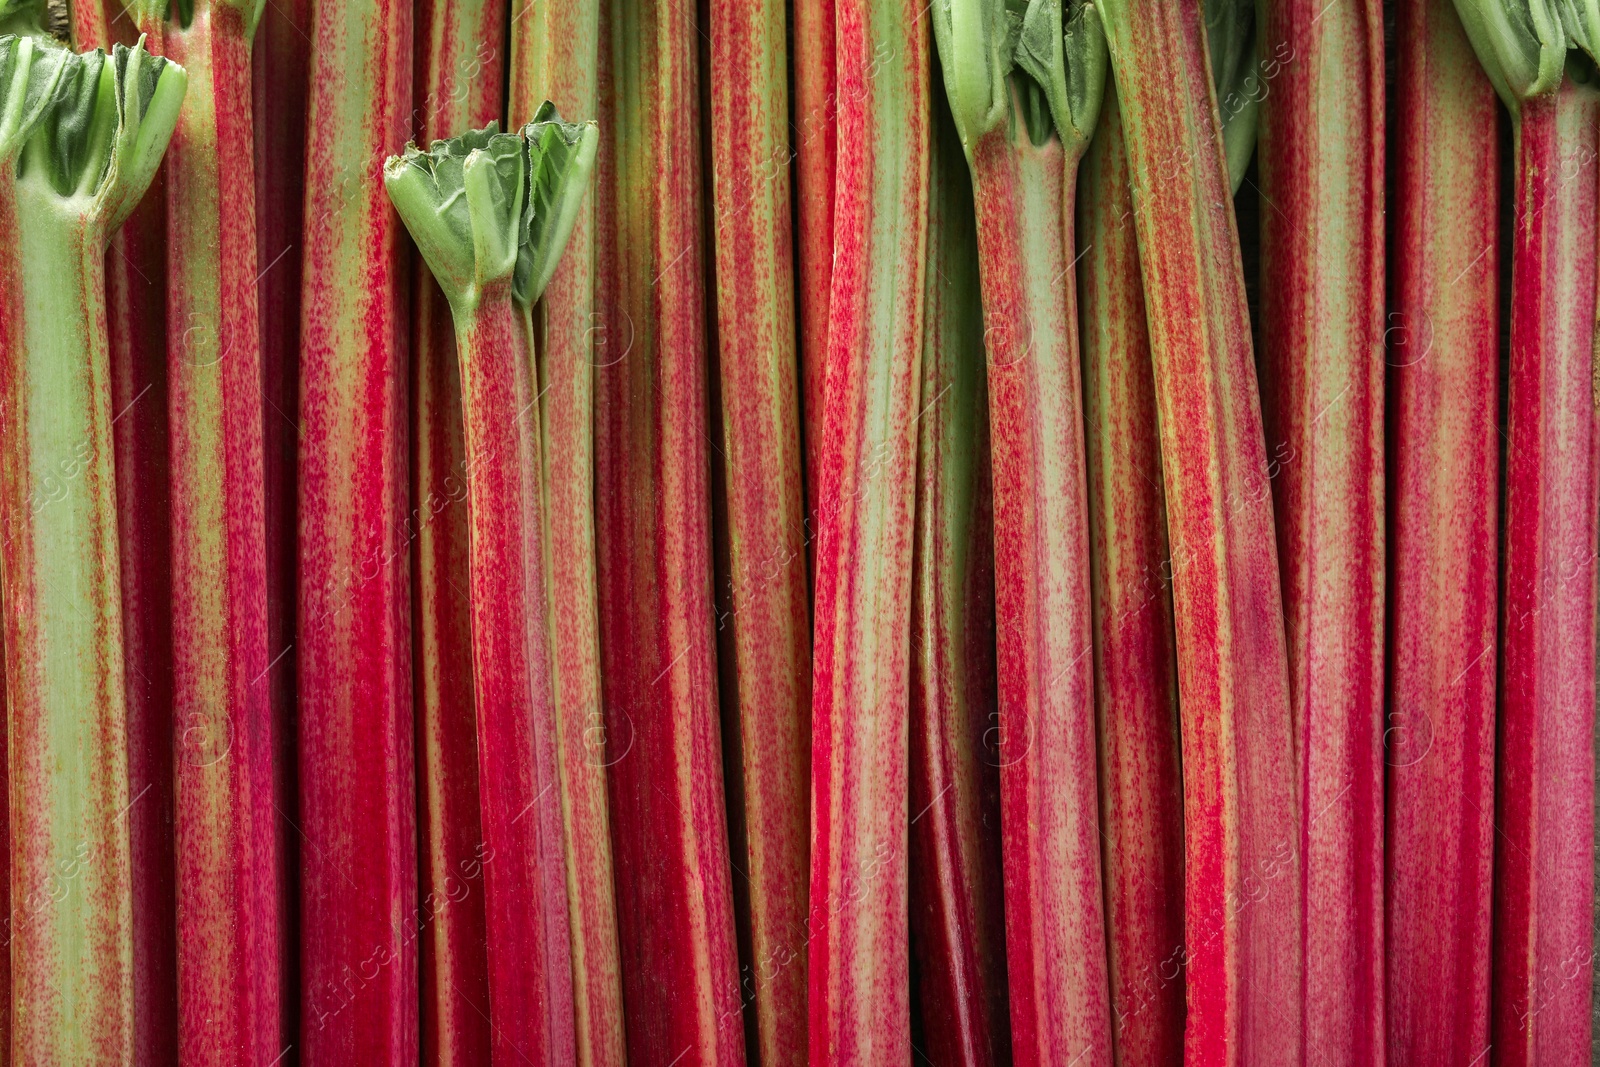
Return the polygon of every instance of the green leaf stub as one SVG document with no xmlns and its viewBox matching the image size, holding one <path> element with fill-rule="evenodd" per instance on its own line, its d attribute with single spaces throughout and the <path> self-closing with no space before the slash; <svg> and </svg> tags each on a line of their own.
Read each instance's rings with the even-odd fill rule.
<svg viewBox="0 0 1600 1067">
<path fill-rule="evenodd" d="M 515 294 L 520 301 L 532 305 L 544 292 L 566 246 L 591 175 L 598 148 L 599 132 L 595 122 L 569 123 L 562 121 L 552 102 L 546 101 L 523 131 L 529 154 L 530 196 L 515 278 Z"/>
<path fill-rule="evenodd" d="M 107 234 L 127 216 L 154 176 L 174 127 L 188 80 L 181 66 L 145 52 L 142 40 L 132 49 L 117 44 L 109 56 L 99 49 L 79 54 L 38 41 L 0 38 L 0 67 L 10 62 L 7 96 L 0 106 L 0 154 L 20 148 L 16 179 L 63 201 L 79 201 L 77 210 L 101 225 Z M 17 96 L 24 59 L 29 65 L 26 91 Z"/>
</svg>

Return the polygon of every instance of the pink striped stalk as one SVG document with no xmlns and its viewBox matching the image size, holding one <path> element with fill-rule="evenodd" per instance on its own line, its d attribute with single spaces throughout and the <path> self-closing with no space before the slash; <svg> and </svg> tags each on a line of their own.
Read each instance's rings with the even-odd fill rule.
<svg viewBox="0 0 1600 1067">
<path fill-rule="evenodd" d="M 191 87 L 172 139 L 165 167 L 167 192 L 182 209 L 167 212 L 167 321 L 187 325 L 168 336 L 175 737 L 175 844 L 177 892 L 179 1063 L 270 1060 L 282 1053 L 272 719 L 268 673 L 262 387 L 257 301 L 250 40 L 254 31 L 254 6 L 222 0 L 197 0 L 188 25 L 164 25 L 166 3 L 130 3 L 129 10 L 155 47 L 189 71 Z"/>
<path fill-rule="evenodd" d="M 554 692 L 560 732 L 560 765 L 579 1062 L 586 1067 L 624 1067 L 627 1060 L 609 819 L 597 595 L 595 523 L 595 367 L 609 361 L 607 339 L 597 326 L 595 298 L 596 242 L 594 193 L 582 201 L 565 251 L 535 314 L 542 419 Z M 512 13 L 510 119 L 516 125 L 532 120 L 542 101 L 550 100 L 565 115 L 584 120 L 597 115 L 601 26 L 599 0 L 522 0 Z"/>
<path fill-rule="evenodd" d="M 795 138 L 792 147 L 797 195 L 795 250 L 797 261 L 797 312 L 802 380 L 802 407 L 808 530 L 808 555 L 814 563 L 821 494 L 832 263 L 838 109 L 836 43 L 836 0 L 794 0 L 792 5 Z"/>
<path fill-rule="evenodd" d="M 1493 831 L 1498 589 L 1498 169 L 1497 104 L 1448 0 L 1409 0 L 1398 8 L 1398 59 L 1396 67 L 1394 304 L 1390 322 L 1391 457 L 1390 464 L 1389 710 L 1384 737 L 1388 770 L 1386 895 L 1387 1045 L 1389 1062 L 1431 1067 L 1468 1062 L 1488 1048 L 1492 856 L 1503 844 Z"/>
<path fill-rule="evenodd" d="M 617 0 L 601 10 L 600 25 L 612 28 L 598 62 L 602 145 L 596 183 L 596 328 L 604 342 L 595 383 L 595 505 L 606 749 L 626 1040 L 629 1062 L 737 1065 L 744 1061 L 744 1038 L 725 813 L 712 608 L 703 232 L 700 165 L 696 6 L 688 0 Z"/>
<path fill-rule="evenodd" d="M 1377 1063 L 1384 1060 L 1383 872 L 1384 774 L 1382 754 L 1384 605 L 1384 78 L 1382 10 L 1378 0 L 1268 0 L 1261 7 L 1265 42 L 1285 42 L 1293 59 L 1281 65 L 1260 103 L 1261 287 L 1262 405 L 1274 462 L 1273 490 L 1297 755 L 1300 762 L 1305 975 L 1304 1056 L 1338 1067 Z"/>
<path fill-rule="evenodd" d="M 300 981 L 298 943 L 298 916 L 301 839 L 292 817 L 297 797 L 297 671 L 296 638 L 297 454 L 299 439 L 299 347 L 305 128 L 308 87 L 310 0 L 275 0 L 263 6 L 253 41 L 258 318 L 260 324 L 263 397 L 268 649 L 271 660 L 267 676 L 274 723 L 275 845 L 279 866 L 280 1005 L 285 1044 L 299 1033 Z"/>
<path fill-rule="evenodd" d="M 1156 403 L 1125 140 L 1113 83 L 1108 81 L 1099 126 L 1080 166 L 1077 233 L 1095 651 L 1095 683 L 1100 759 L 1100 791 L 1109 978 L 1116 1062 L 1123 1067 L 1156 1067 L 1181 1062 L 1184 1019 L 1183 802 L 1175 648 L 1165 507 Z"/>
<path fill-rule="evenodd" d="M 909 950 L 907 944 L 909 655 L 917 428 L 919 414 L 928 190 L 929 55 L 923 5 L 912 0 L 842 0 L 837 6 L 838 162 L 834 222 L 836 252 L 830 297 L 827 393 L 814 615 L 811 909 L 808 917 L 810 1062 L 844 1066 L 910 1062 Z"/>
<path fill-rule="evenodd" d="M 172 614 L 168 603 L 171 587 L 171 539 L 168 434 L 165 180 L 159 171 L 140 203 L 113 236 L 105 261 L 118 510 L 130 790 L 138 799 L 128 812 L 133 885 L 134 989 L 134 1064 L 153 1066 L 177 1062 L 176 908 L 175 904 Z M 71 5 L 72 35 L 77 47 L 111 49 L 115 40 L 131 46 L 139 35 L 133 19 L 124 17 L 121 0 L 76 0 Z"/>
<path fill-rule="evenodd" d="M 470 587 L 467 465 L 459 368 L 450 306 L 420 256 L 413 277 L 412 340 L 412 493 L 416 524 L 412 563 L 416 705 L 418 720 L 419 847 L 422 855 L 419 895 L 422 1060 L 426 1064 L 482 1064 L 490 1059 L 489 981 L 483 892 L 466 879 L 480 859 L 483 836 L 479 809 L 477 724 L 474 694 L 470 604 L 462 591 Z M 505 42 L 506 4 L 501 0 L 449 3 L 427 0 L 417 8 L 415 114 L 418 140 L 447 138 L 500 118 Z"/>
<path fill-rule="evenodd" d="M 746 855 L 735 857 L 747 876 L 756 1049 L 759 1063 L 771 1067 L 807 1063 L 806 973 L 800 940 L 808 907 L 811 663 L 800 384 L 797 374 L 794 268 L 791 231 L 785 5 L 782 0 L 710 0 L 709 63 L 718 358 L 727 516 L 733 693 L 723 693 L 725 709 L 738 717 L 743 809 L 736 818 L 745 826 Z"/>
<path fill-rule="evenodd" d="M 184 71 L 139 49 L 75 55 L 40 41 L 7 37 L 0 44 L 6 100 L 0 108 L 0 156 L 7 164 L 0 208 L 0 440 L 0 525 L 8 534 L 0 561 L 7 677 L 10 838 L 11 1057 L 21 1063 L 130 1063 L 134 1052 L 133 887 L 127 816 L 130 804 L 110 365 L 104 258 L 110 235 L 132 210 L 158 166 L 184 96 Z"/>
<path fill-rule="evenodd" d="M 451 308 L 459 356 L 467 464 L 472 661 L 478 715 L 480 807 L 486 858 L 483 870 L 492 1056 L 496 1062 L 574 1063 L 577 1055 L 557 749 L 558 741 L 547 614 L 545 526 L 535 368 L 524 319 L 549 275 L 534 281 L 533 257 L 561 255 L 563 208 L 586 184 L 599 134 L 594 126 L 558 126 L 559 120 L 528 126 L 531 147 L 520 134 L 500 134 L 493 125 L 420 150 L 413 145 L 385 165 L 386 187 Z"/>
<path fill-rule="evenodd" d="M 1093 7 L 1081 7 L 1065 25 L 1061 0 L 1031 0 L 1016 45 L 998 8 L 971 0 L 946 0 L 934 7 L 934 27 L 953 116 L 972 172 L 987 355 L 993 469 L 996 638 L 1009 992 L 1013 1059 L 1018 1065 L 1112 1062 L 1100 856 L 1087 503 L 1075 277 L 1071 265 L 1077 164 L 1096 120 L 1105 77 L 1105 41 Z"/>
<path fill-rule="evenodd" d="M 412 98 L 412 7 L 399 0 L 314 2 L 303 234 L 299 470 L 299 763 L 301 855 L 301 1062 L 309 1067 L 399 1067 L 418 1058 L 417 870 L 407 508 L 406 287 L 403 233 L 380 182 L 383 159 L 403 146 Z"/>
<path fill-rule="evenodd" d="M 924 339 L 922 355 L 911 626 L 910 748 L 910 911 L 926 1057 L 934 1063 L 973 1067 L 993 1067 L 1010 1061 L 1001 862 L 999 772 L 992 752 L 995 716 L 993 549 L 987 391 L 971 180 L 936 74 L 932 85 Z"/>
<path fill-rule="evenodd" d="M 1213 107 L 1197 0 L 1107 0 L 1102 6 L 1126 135 L 1159 414 L 1177 645 L 1185 800 L 1185 945 L 1178 961 L 1186 968 L 1185 1063 L 1261 1067 L 1301 1063 L 1303 964 L 1298 786 L 1269 479 L 1237 238 L 1217 113 Z"/>
<path fill-rule="evenodd" d="M 1557 92 L 1523 100 L 1517 125 L 1513 284 L 1506 467 L 1503 677 L 1497 822 L 1504 835 L 1496 852 L 1494 1007 L 1492 1026 L 1495 1064 L 1510 1067 L 1581 1062 L 1589 1055 L 1591 1032 L 1593 761 L 1597 519 L 1593 464 L 1594 404 L 1592 379 L 1596 288 L 1597 194 L 1596 159 L 1600 96 L 1565 79 Z"/>
<path fill-rule="evenodd" d="M 1510 356 L 1504 517 L 1501 697 L 1496 808 L 1492 1062 L 1502 1067 L 1580 1062 L 1589 1055 L 1593 889 L 1593 760 L 1597 521 L 1593 371 L 1596 311 L 1597 181 L 1595 164 L 1600 93 L 1564 74 L 1569 42 L 1596 52 L 1600 15 L 1557 11 L 1542 2 L 1514 12 L 1494 0 L 1461 0 L 1456 7 L 1485 71 L 1512 113 L 1516 148 Z"/>
</svg>

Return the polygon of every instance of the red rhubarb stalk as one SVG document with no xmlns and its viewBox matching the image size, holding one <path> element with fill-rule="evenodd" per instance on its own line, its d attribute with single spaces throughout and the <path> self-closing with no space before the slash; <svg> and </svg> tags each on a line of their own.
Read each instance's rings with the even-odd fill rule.
<svg viewBox="0 0 1600 1067">
<path fill-rule="evenodd" d="M 535 313 L 545 479 L 546 543 L 555 701 L 560 733 L 560 765 L 579 1062 L 586 1067 L 624 1067 L 626 1056 L 607 780 L 596 578 L 594 368 L 611 360 L 611 347 L 595 316 L 595 195 L 582 200 L 564 253 Z M 523 0 L 512 13 L 510 119 L 516 125 L 532 119 L 541 102 L 549 99 L 565 115 L 584 120 L 597 115 L 601 29 L 599 0 Z M 617 352 L 627 344 L 619 332 Z"/>
<path fill-rule="evenodd" d="M 271 661 L 267 677 L 274 718 L 276 849 L 280 869 L 279 892 L 283 1029 L 286 1045 L 298 1031 L 300 1000 L 298 913 L 302 841 L 290 814 L 297 809 L 297 672 L 296 637 L 297 453 L 299 441 L 299 348 L 305 129 L 311 17 L 309 0 L 274 0 L 262 8 L 253 43 L 258 316 L 261 342 L 265 492 L 268 649 Z M 160 1057 L 143 1062 L 170 1062 Z"/>
<path fill-rule="evenodd" d="M 1113 84 L 1108 84 L 1098 128 L 1079 169 L 1078 236 L 1094 632 L 1108 960 L 1116 1062 L 1125 1067 L 1152 1067 L 1181 1062 L 1184 1018 L 1183 799 L 1168 544 L 1157 413 L 1125 140 Z"/>
<path fill-rule="evenodd" d="M 169 1064 L 177 1059 L 177 993 L 175 918 L 173 672 L 168 444 L 166 261 L 166 212 L 163 174 L 158 172 L 140 203 L 114 235 L 105 261 L 118 508 L 130 790 L 139 799 L 128 811 L 133 885 L 134 989 L 134 1063 Z M 71 5 L 72 35 L 78 48 L 112 48 L 114 41 L 131 45 L 139 35 L 134 20 L 123 16 L 122 0 L 75 0 Z"/>
<path fill-rule="evenodd" d="M 935 1063 L 989 1067 L 1009 1062 L 998 768 L 993 745 L 995 716 L 993 552 L 987 393 L 971 180 L 937 75 L 932 86 L 924 343 L 922 356 L 911 640 L 910 734 L 910 910 L 926 1056 Z"/>
<path fill-rule="evenodd" d="M 1304 1054 L 1336 1067 L 1384 1060 L 1383 883 L 1384 772 L 1382 763 L 1384 567 L 1384 104 L 1383 19 L 1379 0 L 1263 0 L 1263 40 L 1286 43 L 1291 60 L 1282 64 L 1261 101 L 1259 143 L 1262 296 L 1260 330 L 1264 421 L 1274 460 L 1273 492 L 1301 794 L 1305 975 Z"/>
<path fill-rule="evenodd" d="M 1515 144 L 1510 351 L 1506 434 L 1501 671 L 1496 808 L 1492 1062 L 1513 1067 L 1579 1062 L 1589 1055 L 1593 828 L 1596 557 L 1600 502 L 1595 499 L 1593 378 L 1597 279 L 1597 124 L 1600 108 L 1591 65 L 1567 59 L 1569 43 L 1594 55 L 1600 42 L 1600 15 L 1575 6 L 1565 12 L 1546 2 L 1516 7 L 1493 0 L 1458 0 L 1456 7 L 1485 72 L 1512 113 Z"/>
<path fill-rule="evenodd" d="M 806 973 L 799 942 L 808 904 L 811 654 L 791 218 L 785 12 L 783 0 L 712 0 L 710 7 L 710 86 L 718 362 L 728 537 L 733 692 L 722 695 L 739 724 L 746 854 L 735 858 L 748 876 L 750 963 L 753 972 L 756 1051 L 765 1067 L 806 1063 Z"/>
<path fill-rule="evenodd" d="M 834 222 L 836 252 L 830 297 L 827 387 L 814 618 L 811 905 L 808 921 L 810 1062 L 852 1067 L 911 1060 L 907 897 L 909 644 L 915 487 L 926 246 L 929 57 L 923 5 L 912 0 L 840 0 L 837 11 L 838 161 Z"/>
<path fill-rule="evenodd" d="M 547 211 L 558 221 L 564 204 L 583 194 L 599 135 L 594 125 L 558 127 L 558 119 L 533 125 L 532 154 L 520 134 L 499 134 L 493 126 L 388 159 L 385 184 L 452 310 L 460 366 L 468 496 L 472 664 L 477 708 L 480 807 L 485 849 L 485 916 L 493 1057 L 497 1060 L 527 1057 L 538 1063 L 572 1063 L 577 1058 L 557 749 L 558 735 L 552 686 L 545 578 L 544 516 L 535 369 L 526 335 L 525 313 L 549 276 L 518 262 L 557 257 L 569 231 L 539 218 Z M 553 134 L 553 154 L 539 134 Z"/>
<path fill-rule="evenodd" d="M 1390 464 L 1389 711 L 1383 738 L 1388 769 L 1386 898 L 1387 1048 L 1390 1062 L 1430 1067 L 1469 1062 L 1489 1045 L 1492 856 L 1502 845 L 1493 828 L 1498 596 L 1498 163 L 1497 104 L 1448 0 L 1409 0 L 1398 8 L 1398 55 L 1396 67 L 1394 304 L 1389 326 L 1392 447 Z"/>
<path fill-rule="evenodd" d="M 299 829 L 303 835 L 301 883 L 301 1062 L 309 1067 L 392 1067 L 415 1062 L 418 1054 L 417 873 L 407 504 L 406 259 L 401 227 L 382 188 L 382 160 L 403 147 L 412 99 L 412 5 L 396 0 L 314 4 L 303 240 L 299 468 Z"/>
<path fill-rule="evenodd" d="M 469 541 L 466 465 L 460 374 L 450 307 L 425 263 L 418 259 L 414 278 L 412 320 L 412 490 L 416 529 L 412 560 L 418 753 L 420 879 L 419 896 L 422 1060 L 428 1064 L 483 1063 L 490 1058 L 489 996 L 483 892 L 473 891 L 465 877 L 481 858 L 476 711 L 474 700 L 468 561 Z M 418 138 L 445 138 L 500 118 L 506 6 L 503 0 L 450 3 L 427 1 L 417 9 L 416 121 Z"/>
<path fill-rule="evenodd" d="M 934 25 L 952 111 L 972 171 L 987 355 L 994 491 L 995 598 L 1009 992 L 1013 1058 L 1019 1064 L 1066 1064 L 1087 1053 L 1089 1062 L 1110 1063 L 1112 1056 L 1100 859 L 1087 508 L 1075 277 L 1071 263 L 1077 163 L 1095 123 L 1106 74 L 1104 39 L 1094 7 L 1080 6 L 1067 24 L 1061 0 L 1031 0 L 1015 38 L 1002 9 L 972 0 L 947 0 L 934 8 Z"/>
<path fill-rule="evenodd" d="M 596 187 L 596 277 L 595 508 L 606 749 L 626 1039 L 629 1061 L 734 1066 L 744 1061 L 744 1034 L 725 815 L 713 623 L 703 230 L 700 167 L 697 10 L 690 0 L 618 0 L 603 23 L 611 29 L 599 58 L 601 148 Z"/>
<path fill-rule="evenodd" d="M 1269 480 L 1239 250 L 1217 113 L 1211 101 L 1200 9 L 1195 0 L 1107 0 L 1102 6 L 1126 135 L 1156 387 L 1171 562 L 1181 715 L 1185 834 L 1185 1062 L 1198 1066 L 1300 1064 L 1302 981 L 1300 842 L 1296 764 Z"/>
<path fill-rule="evenodd" d="M 0 204 L 0 440 L 0 525 L 7 533 L 0 569 L 5 611 L 12 906 L 9 929 L 12 982 L 10 1053 L 20 1063 L 131 1062 L 134 1048 L 134 984 L 126 706 L 104 254 L 111 234 L 133 208 L 159 165 L 184 94 L 184 71 L 137 48 L 75 55 L 42 41 L 1 37 L 0 151 L 7 173 Z"/>
<path fill-rule="evenodd" d="M 198 0 L 187 24 L 164 25 L 167 4 L 131 4 L 130 11 L 161 52 L 188 69 L 191 85 L 166 160 L 166 189 L 176 209 L 167 212 L 168 321 L 184 326 L 168 336 L 175 737 L 179 1062 L 272 1058 L 282 1052 L 272 724 L 268 672 L 260 340 L 257 315 L 250 42 L 254 29 L 255 7 L 221 0 Z"/>
<path fill-rule="evenodd" d="M 792 8 L 795 135 L 793 145 L 797 201 L 795 243 L 804 448 L 808 530 L 808 554 L 814 563 L 823 460 L 830 296 L 833 256 L 834 187 L 837 150 L 836 35 L 836 0 L 795 0 Z"/>
</svg>

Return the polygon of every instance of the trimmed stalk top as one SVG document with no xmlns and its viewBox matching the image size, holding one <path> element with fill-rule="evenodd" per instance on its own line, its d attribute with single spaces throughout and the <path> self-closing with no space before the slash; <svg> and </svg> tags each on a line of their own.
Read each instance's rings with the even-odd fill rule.
<svg viewBox="0 0 1600 1067">
<path fill-rule="evenodd" d="M 169 23 L 180 29 L 188 29 L 194 20 L 197 7 L 234 7 L 243 15 L 244 35 L 247 40 L 252 39 L 266 0 L 123 0 L 123 8 L 140 28 L 150 27 L 158 23 Z"/>
<path fill-rule="evenodd" d="M 565 124 L 548 101 L 520 133 L 500 133 L 496 123 L 420 149 L 414 143 L 385 163 L 385 185 L 392 202 L 452 306 L 463 313 L 475 309 L 486 287 L 509 279 L 517 302 L 531 305 L 543 292 L 563 251 L 593 168 L 599 133 L 595 123 Z"/>
<path fill-rule="evenodd" d="M 1455 0 L 1455 5 L 1477 57 L 1495 89 L 1514 116 L 1519 115 L 1522 101 L 1556 91 L 1569 61 L 1569 49 L 1580 49 L 1592 64 L 1600 44 L 1600 0 Z"/>
<path fill-rule="evenodd" d="M 5 88 L 0 120 L 0 159 L 18 154 L 16 182 L 31 192 L 30 204 L 49 205 L 68 215 L 77 215 L 109 236 L 138 202 L 160 164 L 187 87 L 187 77 L 182 67 L 146 52 L 142 40 L 132 49 L 117 44 L 109 56 L 100 50 L 77 54 L 39 40 L 0 36 Z"/>
<path fill-rule="evenodd" d="M 933 0 L 934 29 L 945 85 L 958 131 L 969 156 L 978 139 L 1006 123 L 1010 138 L 1025 130 L 1032 144 L 1041 145 L 1058 136 L 1071 155 L 1081 154 L 1093 132 L 1104 93 L 1107 65 L 1105 36 L 1095 4 L 1073 0 Z"/>
</svg>

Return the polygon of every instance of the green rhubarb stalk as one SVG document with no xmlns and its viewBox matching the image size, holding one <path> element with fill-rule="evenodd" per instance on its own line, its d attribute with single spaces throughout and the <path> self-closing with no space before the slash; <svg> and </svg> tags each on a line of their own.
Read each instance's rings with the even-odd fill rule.
<svg viewBox="0 0 1600 1067">
<path fill-rule="evenodd" d="M 159 170 L 137 207 L 113 236 L 106 258 L 107 294 L 119 527 L 130 789 L 139 799 L 128 812 L 133 881 L 135 1062 L 170 1063 L 177 1059 L 176 890 L 173 824 L 174 769 L 172 640 L 168 447 L 166 252 L 166 216 L 163 174 Z M 72 38 L 77 48 L 112 49 L 114 42 L 132 43 L 138 31 L 119 0 L 72 0 Z"/>
<path fill-rule="evenodd" d="M 744 1060 L 744 1030 L 725 812 L 713 614 L 704 227 L 702 194 L 697 14 L 693 0 L 619 0 L 606 19 L 597 63 L 602 137 L 595 192 L 595 516 L 600 643 L 604 673 L 604 728 L 627 1051 L 630 1061 L 669 1064 L 676 1058 L 729 1067 Z"/>
<path fill-rule="evenodd" d="M 994 655 L 994 568 L 987 385 L 978 274 L 978 247 L 970 176 L 937 71 L 932 86 L 925 321 L 921 376 L 911 638 L 910 897 L 912 939 L 924 1036 L 921 1050 L 933 1063 L 988 1067 L 1010 1062 L 1000 827 L 1000 774 L 993 753 L 996 695 Z"/>
<path fill-rule="evenodd" d="M 1515 146 L 1510 344 L 1506 411 L 1500 713 L 1498 725 L 1491 1038 L 1495 1064 L 1518 1067 L 1580 1062 L 1591 1050 L 1590 974 L 1573 975 L 1573 960 L 1591 960 L 1595 690 L 1596 556 L 1600 509 L 1595 498 L 1595 330 L 1600 191 L 1596 162 L 1600 101 L 1593 58 L 1600 47 L 1600 7 L 1575 0 L 1457 0 L 1457 10 L 1485 72 L 1511 113 Z"/>
<path fill-rule="evenodd" d="M 167 282 L 169 331 L 167 369 L 170 435 L 173 649 L 176 750 L 175 841 L 177 902 L 179 1061 L 194 1064 L 214 1055 L 268 1061 L 280 1052 L 280 953 L 267 612 L 261 351 L 258 319 L 250 45 L 260 3 L 196 0 L 183 21 L 166 22 L 167 2 L 129 4 L 129 11 L 163 53 L 187 69 L 190 87 L 165 161 L 166 192 L 175 208 L 167 213 Z"/>
<path fill-rule="evenodd" d="M 1261 374 L 1266 433 L 1279 465 L 1272 483 L 1301 790 L 1305 927 L 1305 1055 L 1336 1067 L 1384 1060 L 1383 883 L 1384 773 L 1382 755 L 1384 660 L 1384 76 L 1382 11 L 1379 0 L 1260 0 L 1263 39 L 1286 44 L 1292 60 L 1281 65 L 1262 101 L 1257 154 L 1261 202 Z"/>
<path fill-rule="evenodd" d="M 0 195 L 0 247 L 5 251 L 0 303 L 0 440 L 0 520 L 9 536 L 0 560 L 9 700 L 8 751 L 12 817 L 12 1054 L 22 1063 L 126 1063 L 133 1053 L 133 1000 L 128 765 L 104 258 L 110 234 L 132 210 L 159 164 L 185 91 L 184 70 L 137 48 L 77 55 L 27 40 L 0 38 L 0 159 L 16 170 Z"/>
<path fill-rule="evenodd" d="M 596 195 L 580 201 L 565 252 L 535 312 L 547 524 L 546 542 L 555 705 L 560 731 L 560 763 L 579 1060 L 582 1067 L 624 1067 L 626 1056 L 608 801 L 597 594 L 595 524 L 595 366 L 611 360 L 607 335 L 595 327 Z M 589 117 L 597 114 L 601 28 L 599 0 L 522 0 L 512 14 L 509 109 L 512 123 L 530 121 L 546 99 L 566 115 Z"/>
<path fill-rule="evenodd" d="M 1113 84 L 1108 84 L 1099 126 L 1080 168 L 1078 237 L 1091 556 L 1108 960 L 1116 1062 L 1124 1067 L 1152 1067 L 1181 1062 L 1184 1016 L 1183 813 L 1176 666 L 1165 507 L 1156 403 L 1122 119 Z"/>
<path fill-rule="evenodd" d="M 1181 715 L 1185 837 L 1185 1061 L 1199 1066 L 1299 1064 L 1302 982 L 1300 843 L 1298 789 L 1270 488 L 1239 247 L 1200 11 L 1190 0 L 1101 0 L 1127 144 L 1157 400 L 1171 562 Z"/>
<path fill-rule="evenodd" d="M 909 649 L 917 437 L 925 296 L 929 58 L 924 6 L 916 0 L 843 0 L 837 5 L 838 121 L 834 246 L 814 612 L 811 905 L 808 920 L 809 1054 L 813 1062 L 855 1067 L 911 1060 L 908 924 L 908 839 Z"/>
<path fill-rule="evenodd" d="M 1061 0 L 1031 0 L 1022 12 L 991 0 L 943 0 L 934 7 L 934 28 L 951 108 L 972 171 L 987 354 L 994 491 L 996 632 L 1009 989 L 1013 1058 L 1017 1064 L 1065 1064 L 1083 1054 L 1103 1063 L 1112 1057 L 1100 856 L 1088 529 L 1073 232 L 1077 164 L 1097 120 L 1106 75 L 1105 44 L 1096 8 L 1080 4 L 1067 17 Z"/>
<path fill-rule="evenodd" d="M 455 334 L 449 303 L 420 257 L 413 277 L 412 370 L 413 611 L 418 749 L 419 901 L 420 916 L 421 1050 L 424 1063 L 485 1063 L 491 1054 L 483 893 L 464 891 L 482 842 L 470 614 L 467 596 L 469 537 L 464 429 Z M 415 87 L 417 136 L 430 139 L 485 125 L 500 118 L 506 6 L 504 0 L 475 0 L 467 3 L 426 1 L 416 9 L 419 79 Z"/>
<path fill-rule="evenodd" d="M 710 13 L 711 146 L 721 441 L 718 456 L 726 489 L 729 614 L 722 625 L 731 627 L 731 691 L 723 692 L 724 714 L 735 717 L 740 786 L 729 785 L 730 806 L 740 796 L 743 806 L 729 821 L 744 828 L 745 855 L 736 858 L 748 877 L 749 955 L 758 1062 L 769 1067 L 806 1063 L 806 970 L 796 951 L 807 908 L 809 851 L 810 629 L 789 177 L 785 4 L 780 0 L 711 0 Z M 786 967 L 775 964 L 788 954 L 796 957 Z"/>
<path fill-rule="evenodd" d="M 531 353 L 519 335 L 570 234 L 572 208 L 586 185 L 599 135 L 595 125 L 567 126 L 543 111 L 523 135 L 497 133 L 495 126 L 388 159 L 385 168 L 386 189 L 449 303 L 456 327 L 467 462 L 472 659 L 478 718 L 480 807 L 486 852 L 494 858 L 484 866 L 491 1030 L 495 1058 L 533 1051 L 544 1062 L 569 1062 L 576 1054 L 562 822 L 556 753 L 558 747 L 546 612 L 544 521 L 538 411 Z"/>
</svg>

